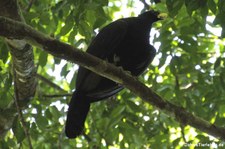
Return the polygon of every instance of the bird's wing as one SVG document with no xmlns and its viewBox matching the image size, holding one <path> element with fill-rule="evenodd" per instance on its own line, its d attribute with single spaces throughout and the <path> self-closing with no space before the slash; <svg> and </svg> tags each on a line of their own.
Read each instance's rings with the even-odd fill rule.
<svg viewBox="0 0 225 149">
<path fill-rule="evenodd" d="M 127 27 L 128 27 L 127 23 L 124 19 L 120 19 L 110 24 L 103 28 L 90 44 L 88 50 L 87 48 L 87 53 L 89 53 L 93 55 L 102 59 L 107 59 L 108 56 L 113 53 L 116 47 L 118 46 L 125 36 L 127 31 Z M 85 79 L 89 79 L 88 78 L 90 75 L 90 71 L 87 70 L 87 69 L 80 67 L 78 72 L 76 86 L 77 89 L 82 86 L 85 86 L 84 82 L 86 82 Z M 99 78 L 94 78 L 97 79 L 101 79 Z"/>
<path fill-rule="evenodd" d="M 136 69 L 135 74 L 132 74 L 138 76 L 142 74 L 153 60 L 156 54 L 156 50 L 155 49 L 152 45 L 147 45 L 149 46 L 149 50 L 146 51 L 149 52 L 145 54 L 146 58 L 143 57 L 142 59 L 144 60 L 141 62 L 136 66 L 135 67 Z"/>
<path fill-rule="evenodd" d="M 88 47 L 87 52 L 102 59 L 108 58 L 107 57 L 108 55 L 114 52 L 114 49 L 118 46 L 125 36 L 126 35 L 128 26 L 126 21 L 124 19 L 120 19 L 108 25 L 101 30 Z"/>
<path fill-rule="evenodd" d="M 102 59 L 106 59 L 112 55 L 117 47 L 124 38 L 126 34 L 128 28 L 127 23 L 124 19 L 120 19 L 104 27 L 94 39 L 87 50 L 87 52 L 93 55 Z M 95 101 L 96 100 L 109 97 L 121 90 L 123 87 L 113 82 L 101 77 L 101 76 L 97 75 L 90 71 L 84 68 L 80 67 L 78 72 L 76 84 L 76 89 L 85 91 L 88 95 L 94 99 L 94 97 L 96 97 Z M 106 84 L 107 81 L 107 86 Z"/>
</svg>

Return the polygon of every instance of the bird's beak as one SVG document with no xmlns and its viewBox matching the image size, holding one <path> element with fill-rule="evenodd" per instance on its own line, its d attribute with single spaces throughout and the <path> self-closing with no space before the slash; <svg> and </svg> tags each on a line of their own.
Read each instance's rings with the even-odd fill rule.
<svg viewBox="0 0 225 149">
<path fill-rule="evenodd" d="M 160 15 L 159 13 L 157 17 L 161 20 L 163 20 L 167 18 L 168 16 L 168 14 L 166 13 L 160 13 Z"/>
</svg>

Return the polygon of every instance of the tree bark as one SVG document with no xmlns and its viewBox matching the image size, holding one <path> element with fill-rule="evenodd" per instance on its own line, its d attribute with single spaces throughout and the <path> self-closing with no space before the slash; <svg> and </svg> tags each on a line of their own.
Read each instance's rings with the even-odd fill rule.
<svg viewBox="0 0 225 149">
<path fill-rule="evenodd" d="M 9 39 L 6 38 L 6 41 L 10 48 L 10 52 L 12 56 L 13 68 L 15 72 L 14 79 L 16 86 L 14 86 L 17 91 L 19 100 L 27 100 L 33 97 L 35 93 L 36 87 L 36 83 L 37 85 L 35 74 L 36 76 L 36 69 L 34 63 L 34 59 L 33 50 L 32 46 L 28 44 L 25 40 Z M 8 17 L 9 18 L 25 23 L 24 19 L 21 13 L 17 0 L 0 0 L 0 16 Z"/>
</svg>

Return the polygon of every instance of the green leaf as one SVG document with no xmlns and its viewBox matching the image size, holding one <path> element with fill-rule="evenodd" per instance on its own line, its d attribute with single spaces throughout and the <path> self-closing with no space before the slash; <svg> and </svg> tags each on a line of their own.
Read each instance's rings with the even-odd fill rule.
<svg viewBox="0 0 225 149">
<path fill-rule="evenodd" d="M 222 13 L 224 13 L 225 9 L 225 1 L 223 0 L 219 0 L 217 6 L 218 4 L 219 11 Z"/>
<path fill-rule="evenodd" d="M 69 85 L 71 90 L 75 88 L 76 81 L 77 75 L 73 75 L 72 79 Z"/>
<path fill-rule="evenodd" d="M 137 106 L 133 101 L 126 100 L 125 102 L 128 107 L 132 112 L 137 113 L 142 112 L 142 106 L 141 108 L 138 104 Z"/>
<path fill-rule="evenodd" d="M 40 53 L 39 60 L 39 64 L 42 68 L 43 67 L 47 64 L 48 53 L 47 53 L 43 51 Z"/>
<path fill-rule="evenodd" d="M 9 55 L 8 50 L 8 49 L 5 43 L 1 43 L 3 44 L 0 44 L 0 59 L 4 62 L 2 63 L 6 63 L 7 60 Z"/>
<path fill-rule="evenodd" d="M 219 112 L 222 116 L 223 115 L 225 114 L 225 105 L 220 105 L 219 108 Z"/>
<path fill-rule="evenodd" d="M 36 122 L 37 125 L 40 129 L 45 130 L 48 125 L 48 121 L 46 117 L 42 115 L 41 114 L 40 112 L 37 116 L 36 121 Z"/>
<path fill-rule="evenodd" d="M 123 114 L 121 113 L 125 110 L 125 106 L 121 105 L 123 106 L 120 105 L 115 108 L 113 110 L 110 115 L 110 117 L 118 117 L 116 116 Z"/>
<path fill-rule="evenodd" d="M 216 70 L 219 66 L 220 68 L 221 61 L 221 57 L 218 57 L 214 65 L 214 70 Z"/>
<path fill-rule="evenodd" d="M 31 125 L 30 130 L 29 128 L 30 133 L 32 136 L 32 140 L 37 140 L 39 137 L 39 133 L 37 129 L 38 129 L 36 124 L 33 122 Z"/>
<path fill-rule="evenodd" d="M 93 27 L 94 24 L 96 20 L 96 16 L 95 18 L 96 14 L 95 13 L 96 9 L 95 11 L 96 7 L 94 10 L 91 10 L 87 11 L 86 16 L 87 19 L 91 27 Z"/>
<path fill-rule="evenodd" d="M 116 125 L 121 121 L 124 116 L 122 115 L 116 115 L 118 116 L 114 116 L 110 118 L 108 129 L 114 129 L 115 125 Z"/>
<path fill-rule="evenodd" d="M 225 38 L 225 24 L 222 24 L 222 29 L 221 38 Z"/>
<path fill-rule="evenodd" d="M 88 40 L 92 39 L 91 38 L 92 29 L 90 25 L 85 21 L 81 21 L 79 24 L 78 29 L 80 34 L 86 37 L 85 39 Z"/>
<path fill-rule="evenodd" d="M 67 18 L 65 22 L 65 24 L 60 31 L 60 35 L 63 36 L 67 34 L 74 26 L 74 23 L 75 21 L 72 14 L 70 14 Z"/>
<path fill-rule="evenodd" d="M 179 146 L 179 144 L 181 140 L 181 138 L 178 138 L 173 141 L 173 145 L 174 147 Z"/>
<path fill-rule="evenodd" d="M 105 117 L 103 118 L 102 118 L 97 121 L 96 122 L 96 127 L 99 129 L 100 133 L 105 134 L 107 131 L 110 120 L 110 119 Z"/>
<path fill-rule="evenodd" d="M 52 7 L 52 11 L 55 13 L 60 12 L 58 11 L 62 10 L 63 6 L 65 6 L 66 2 L 64 1 L 60 1 L 58 2 L 57 2 L 55 6 Z"/>
<path fill-rule="evenodd" d="M 8 141 L 6 142 L 5 140 L 1 139 L 0 142 L 0 148 L 5 149 L 9 149 L 10 148 L 9 145 Z"/>
<path fill-rule="evenodd" d="M 66 77 L 66 76 L 69 72 L 69 70 L 67 70 L 67 64 L 65 64 L 62 69 L 60 75 Z"/>
<path fill-rule="evenodd" d="M 12 85 L 12 75 L 10 73 L 6 79 L 4 84 L 5 84 L 4 90 L 6 91 L 10 91 L 9 90 Z"/>
<path fill-rule="evenodd" d="M 110 0 L 95 0 L 97 4 L 101 4 L 101 6 L 107 6 L 109 1 Z"/>
<path fill-rule="evenodd" d="M 217 7 L 216 4 L 214 0 L 208 0 L 208 6 L 211 11 L 212 11 L 215 15 L 217 11 Z"/>
<path fill-rule="evenodd" d="M 173 17 L 177 15 L 179 10 L 180 10 L 183 5 L 184 1 L 182 0 L 167 0 L 166 2 L 167 8 L 169 11 L 170 16 Z"/>
<path fill-rule="evenodd" d="M 77 28 L 75 27 L 73 27 L 72 31 L 70 33 L 68 38 L 68 42 L 70 42 L 72 44 L 76 43 L 75 42 L 75 37 L 77 34 Z"/>
<path fill-rule="evenodd" d="M 203 0 L 185 0 L 185 4 L 188 12 L 190 16 L 191 14 L 192 16 L 192 12 L 196 10 L 202 6 L 201 4 L 203 3 L 201 1 Z"/>
<path fill-rule="evenodd" d="M 116 142 L 114 141 L 118 139 L 119 131 L 119 130 L 115 128 L 110 128 L 112 129 L 107 129 L 107 131 L 105 135 L 106 142 L 110 144 L 113 144 L 113 142 Z"/>
<path fill-rule="evenodd" d="M 25 139 L 25 135 L 24 130 L 21 124 L 19 119 L 17 118 L 19 117 L 15 118 L 14 122 L 13 123 L 12 129 L 14 134 L 16 138 L 18 143 L 20 143 Z"/>
<path fill-rule="evenodd" d="M 13 99 L 4 92 L 2 94 L 0 91 L 0 108 L 3 109 L 7 108 L 9 106 Z"/>
<path fill-rule="evenodd" d="M 170 70 L 173 75 L 177 75 L 178 67 L 178 60 L 179 58 L 175 56 L 174 56 L 171 61 L 169 66 L 170 68 Z"/>
<path fill-rule="evenodd" d="M 52 119 L 53 116 L 52 115 L 49 109 L 46 109 L 45 114 L 46 118 L 51 119 Z"/>
<path fill-rule="evenodd" d="M 54 57 L 54 64 L 60 64 L 61 63 L 61 59 L 57 58 L 58 57 Z"/>
<path fill-rule="evenodd" d="M 223 17 L 225 17 L 225 15 L 222 13 L 218 13 L 220 14 L 217 14 L 213 22 L 214 25 L 222 24 L 223 22 Z"/>
<path fill-rule="evenodd" d="M 45 13 L 41 13 L 40 20 L 41 23 L 47 25 L 49 25 L 50 21 L 50 17 L 48 12 L 43 12 Z"/>
<path fill-rule="evenodd" d="M 51 113 L 53 116 L 54 120 L 58 122 L 58 120 L 61 116 L 61 114 L 56 107 L 57 106 L 51 106 L 49 109 Z"/>
</svg>

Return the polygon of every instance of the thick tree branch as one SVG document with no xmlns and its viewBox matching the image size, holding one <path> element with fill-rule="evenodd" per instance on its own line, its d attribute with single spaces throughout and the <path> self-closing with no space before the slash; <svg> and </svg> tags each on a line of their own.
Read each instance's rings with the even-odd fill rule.
<svg viewBox="0 0 225 149">
<path fill-rule="evenodd" d="M 115 67 L 114 65 L 95 57 L 87 53 L 85 53 L 69 45 L 47 36 L 35 30 L 31 27 L 19 22 L 14 21 L 8 18 L 0 17 L 0 35 L 8 38 L 25 39 L 37 45 L 42 48 L 46 51 L 59 58 L 62 58 L 78 64 L 81 66 L 86 68 L 98 74 L 114 81 L 121 84 L 127 88 L 147 102 L 153 105 L 166 113 L 167 113 L 174 117 L 183 125 L 189 125 L 220 139 L 225 141 L 225 129 L 214 125 L 188 112 L 183 108 L 175 105 L 169 102 L 164 100 L 158 95 L 142 83 L 128 73 L 126 73 L 120 68 Z"/>
</svg>

